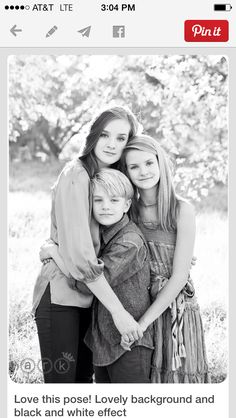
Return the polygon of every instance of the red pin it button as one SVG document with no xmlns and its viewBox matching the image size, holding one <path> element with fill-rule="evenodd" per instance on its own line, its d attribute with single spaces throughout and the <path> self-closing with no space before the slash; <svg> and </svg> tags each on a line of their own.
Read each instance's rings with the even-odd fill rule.
<svg viewBox="0 0 236 418">
<path fill-rule="evenodd" d="M 227 42 L 229 39 L 229 25 L 227 20 L 186 20 L 184 30 L 184 38 L 186 42 Z"/>
</svg>

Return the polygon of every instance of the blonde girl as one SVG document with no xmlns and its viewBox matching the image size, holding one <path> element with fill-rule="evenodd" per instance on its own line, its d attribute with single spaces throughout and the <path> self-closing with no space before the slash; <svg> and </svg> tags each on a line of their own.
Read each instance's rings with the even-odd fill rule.
<svg viewBox="0 0 236 418">
<path fill-rule="evenodd" d="M 193 207 L 186 201 L 177 196 L 175 192 L 166 155 L 156 140 L 149 136 L 142 135 L 134 137 L 127 145 L 124 154 L 125 170 L 135 189 L 135 196 L 132 208 L 132 216 L 146 238 L 150 252 L 151 278 L 151 294 L 153 303 L 139 321 L 144 332 L 153 321 L 155 328 L 155 349 L 152 362 L 151 379 L 152 383 L 201 383 L 209 381 L 203 330 L 199 307 L 197 303 L 192 282 L 189 275 L 195 236 L 195 217 Z M 122 339 L 124 346 L 128 337 Z"/>
</svg>

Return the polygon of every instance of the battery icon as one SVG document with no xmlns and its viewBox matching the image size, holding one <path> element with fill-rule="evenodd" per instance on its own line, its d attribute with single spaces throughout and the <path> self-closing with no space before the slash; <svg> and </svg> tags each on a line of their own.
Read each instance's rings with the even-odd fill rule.
<svg viewBox="0 0 236 418">
<path fill-rule="evenodd" d="M 231 11 L 232 7 L 230 4 L 214 4 L 214 11 Z"/>
</svg>

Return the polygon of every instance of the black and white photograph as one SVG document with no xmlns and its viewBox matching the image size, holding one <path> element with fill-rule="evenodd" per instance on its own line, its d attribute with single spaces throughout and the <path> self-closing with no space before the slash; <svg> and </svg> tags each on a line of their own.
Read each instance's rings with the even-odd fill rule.
<svg viewBox="0 0 236 418">
<path fill-rule="evenodd" d="M 228 61 L 224 55 L 13 55 L 8 58 L 9 126 L 9 194 L 8 199 L 9 239 L 8 243 L 9 375 L 15 383 L 160 383 L 183 384 L 221 383 L 227 376 L 228 229 L 227 187 L 228 165 Z"/>
</svg>

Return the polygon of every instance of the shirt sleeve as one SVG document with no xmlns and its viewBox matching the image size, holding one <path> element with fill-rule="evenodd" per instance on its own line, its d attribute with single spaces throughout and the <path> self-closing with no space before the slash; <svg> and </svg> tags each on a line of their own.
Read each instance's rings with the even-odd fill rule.
<svg viewBox="0 0 236 418">
<path fill-rule="evenodd" d="M 142 269 L 146 260 L 148 255 L 147 250 L 141 238 L 136 236 L 132 239 L 129 235 L 129 239 L 125 239 L 121 242 L 114 243 L 111 247 L 109 251 L 104 253 L 101 258 L 104 263 L 104 274 L 106 279 L 109 283 L 112 288 L 113 288 L 131 278 L 135 274 Z"/>
<path fill-rule="evenodd" d="M 103 274 L 103 262 L 97 259 L 94 247 L 94 241 L 91 233 L 90 198 L 89 191 L 90 183 L 88 175 L 84 168 L 79 166 L 74 165 L 64 169 L 58 181 L 55 194 L 55 213 L 59 251 L 69 272 L 73 278 L 80 281 L 89 282 L 96 280 Z"/>
</svg>

